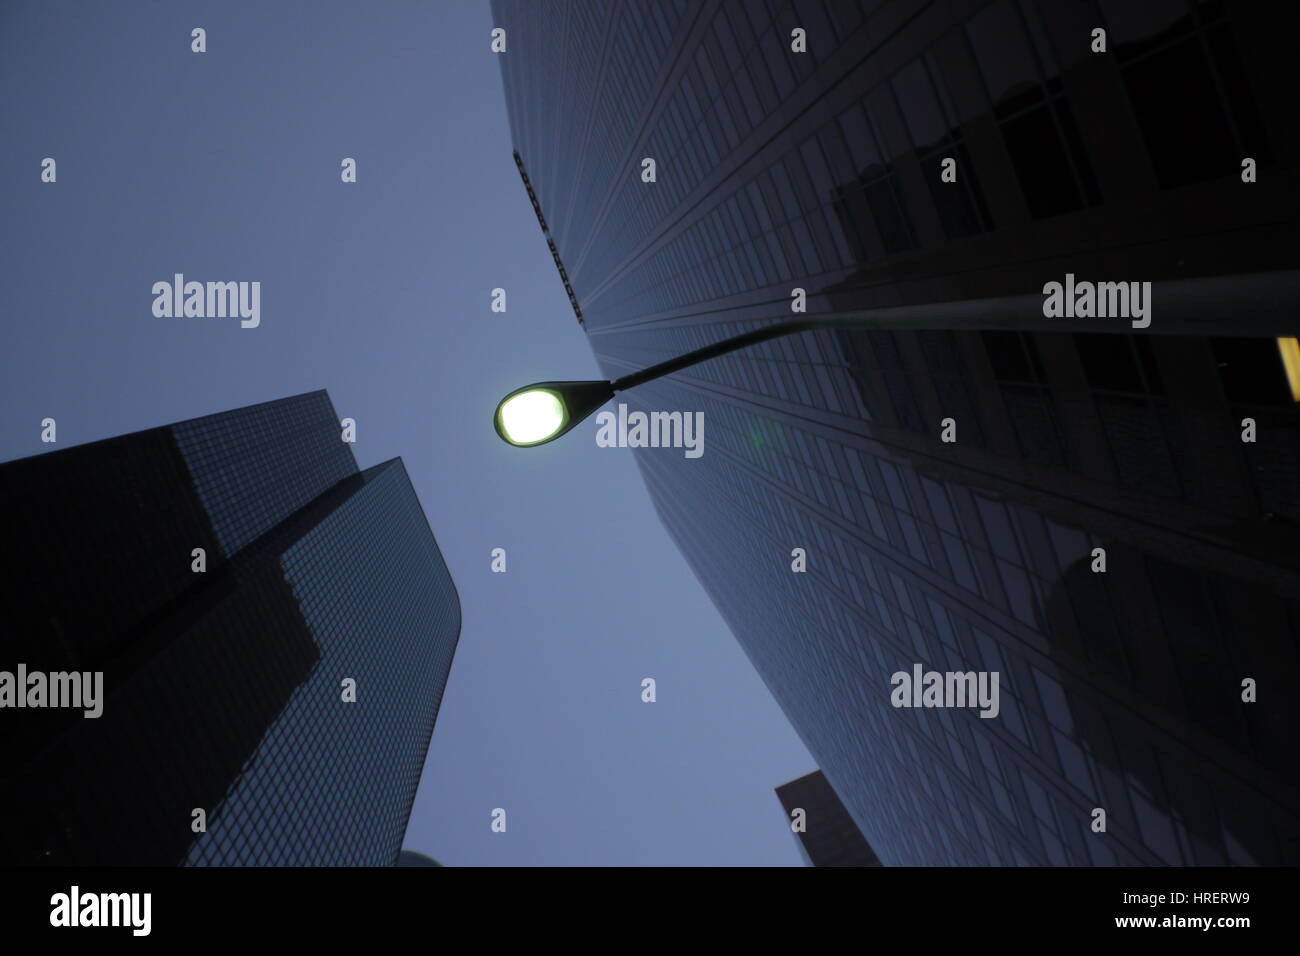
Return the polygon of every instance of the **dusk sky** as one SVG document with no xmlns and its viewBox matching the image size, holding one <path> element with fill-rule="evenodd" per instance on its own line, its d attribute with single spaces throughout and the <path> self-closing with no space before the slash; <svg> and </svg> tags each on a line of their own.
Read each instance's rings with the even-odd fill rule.
<svg viewBox="0 0 1300 956">
<path fill-rule="evenodd" d="M 629 448 L 597 448 L 593 421 L 548 447 L 511 449 L 490 424 L 497 399 L 526 382 L 599 377 L 513 163 L 499 65 L 488 45 L 492 19 L 486 2 L 5 3 L 0 6 L 0 173 L 1 461 L 42 453 L 40 421 L 55 418 L 60 448 L 325 387 L 340 416 L 356 419 L 361 467 L 402 456 L 461 595 L 464 626 L 405 843 L 450 865 L 803 865 L 773 788 L 816 766 L 656 518 Z M 235 318 L 155 318 L 150 287 L 179 273 L 198 281 L 261 281 L 261 326 L 245 330 Z M 342 158 L 357 159 L 358 183 L 340 182 Z M 491 573 L 491 549 L 506 548 L 508 572 Z M 641 702 L 641 678 L 657 680 L 658 702 Z M 192 28 L 207 30 L 207 53 L 190 52 Z M 489 310 L 494 287 L 507 289 L 508 312 Z M 490 832 L 492 810 L 507 809 L 507 833 Z M 43 158 L 57 160 L 57 183 L 40 182 Z"/>
</svg>

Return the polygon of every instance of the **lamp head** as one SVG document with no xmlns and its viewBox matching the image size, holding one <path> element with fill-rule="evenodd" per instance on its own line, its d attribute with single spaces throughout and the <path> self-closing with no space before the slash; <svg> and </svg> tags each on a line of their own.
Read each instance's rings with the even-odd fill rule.
<svg viewBox="0 0 1300 956">
<path fill-rule="evenodd" d="M 499 436 L 508 443 L 520 447 L 529 447 L 549 442 L 565 434 L 611 398 L 615 392 L 608 381 L 535 382 L 510 393 L 498 404 L 494 417 L 494 426 Z"/>
</svg>

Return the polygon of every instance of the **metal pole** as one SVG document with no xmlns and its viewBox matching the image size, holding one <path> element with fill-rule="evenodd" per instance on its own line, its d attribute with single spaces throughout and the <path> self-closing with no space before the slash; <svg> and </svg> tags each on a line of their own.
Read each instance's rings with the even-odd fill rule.
<svg viewBox="0 0 1300 956">
<path fill-rule="evenodd" d="M 1300 334 L 1300 271 L 1281 271 L 1153 282 L 1147 306 L 1150 323 L 1146 328 L 1133 328 L 1128 318 L 1049 318 L 1043 314 L 1044 294 L 991 298 L 814 315 L 779 322 L 713 344 L 617 379 L 610 384 L 617 393 L 704 361 L 769 340 L 816 329 L 865 329 L 981 331 L 1024 331 L 1219 336 L 1288 337 Z"/>
</svg>

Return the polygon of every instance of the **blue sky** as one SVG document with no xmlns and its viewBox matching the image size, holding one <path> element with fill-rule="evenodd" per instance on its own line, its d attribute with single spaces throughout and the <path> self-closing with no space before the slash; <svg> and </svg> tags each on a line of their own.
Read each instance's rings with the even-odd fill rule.
<svg viewBox="0 0 1300 956">
<path fill-rule="evenodd" d="M 0 461 L 41 453 L 40 420 L 54 417 L 62 447 L 324 387 L 341 415 L 356 419 L 361 466 L 402 455 L 462 597 L 464 629 L 407 836 L 407 846 L 456 865 L 803 865 L 772 789 L 815 765 L 658 522 L 628 449 L 596 447 L 592 422 L 554 445 L 517 451 L 498 440 L 489 420 L 499 397 L 534 380 L 599 377 L 512 161 L 498 62 L 488 48 L 491 14 L 485 2 L 21 3 L 0 4 L 1 260 Z M 151 286 L 178 272 L 198 281 L 261 281 L 261 326 L 242 330 L 237 320 L 155 318 Z M 339 182 L 343 157 L 357 159 L 358 183 Z M 491 289 L 507 289 L 508 312 L 490 312 Z M 39 182 L 44 157 L 57 159 L 58 182 Z M 206 28 L 208 52 L 190 52 L 192 28 Z M 509 571 L 493 575 L 489 554 L 505 547 Z M 641 702 L 640 681 L 656 678 L 658 702 Z M 495 807 L 508 810 L 507 833 L 490 832 Z"/>
</svg>

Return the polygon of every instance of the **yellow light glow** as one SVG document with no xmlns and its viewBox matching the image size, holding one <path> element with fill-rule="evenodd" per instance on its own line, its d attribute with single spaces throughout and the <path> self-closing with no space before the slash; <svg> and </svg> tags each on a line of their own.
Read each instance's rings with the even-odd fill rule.
<svg viewBox="0 0 1300 956">
<path fill-rule="evenodd" d="M 1292 395 L 1294 401 L 1300 402 L 1300 340 L 1294 337 L 1277 339 L 1280 354 L 1287 376 Z"/>
<path fill-rule="evenodd" d="M 564 408 L 558 396 L 550 390 L 540 389 L 522 392 L 509 398 L 501 405 L 499 413 L 502 430 L 510 442 L 523 445 L 539 443 L 552 436 L 562 428 L 565 422 Z"/>
</svg>

